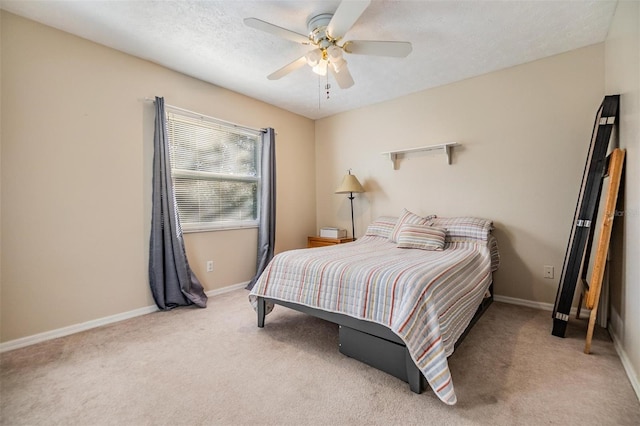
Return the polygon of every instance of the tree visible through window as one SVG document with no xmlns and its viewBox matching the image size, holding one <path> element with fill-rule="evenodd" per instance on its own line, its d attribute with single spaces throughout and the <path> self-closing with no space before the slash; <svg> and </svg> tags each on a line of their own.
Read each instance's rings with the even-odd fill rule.
<svg viewBox="0 0 640 426">
<path fill-rule="evenodd" d="M 258 132 L 254 133 L 204 117 L 187 115 L 181 112 L 167 111 L 167 132 L 169 140 L 174 191 L 182 227 L 184 232 L 242 227 L 257 226 L 259 201 L 260 169 L 260 136 Z"/>
</svg>

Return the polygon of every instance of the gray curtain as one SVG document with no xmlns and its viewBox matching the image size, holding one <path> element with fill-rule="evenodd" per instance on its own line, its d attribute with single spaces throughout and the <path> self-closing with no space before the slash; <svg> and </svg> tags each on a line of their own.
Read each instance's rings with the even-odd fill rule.
<svg viewBox="0 0 640 426">
<path fill-rule="evenodd" d="M 163 310 L 168 310 L 175 307 L 194 304 L 199 307 L 205 308 L 208 299 L 200 282 L 190 268 L 186 257 L 173 189 L 166 126 L 164 98 L 155 97 L 155 123 L 154 142 L 152 219 L 150 241 L 149 277 L 152 294 L 158 307 Z"/>
<path fill-rule="evenodd" d="M 276 201 L 276 175 L 275 152 L 275 132 L 273 128 L 268 128 L 262 136 L 262 163 L 261 167 L 262 179 L 261 193 L 257 261 L 257 270 L 255 275 L 246 288 L 251 290 L 259 277 L 274 256 L 275 235 Z"/>
</svg>

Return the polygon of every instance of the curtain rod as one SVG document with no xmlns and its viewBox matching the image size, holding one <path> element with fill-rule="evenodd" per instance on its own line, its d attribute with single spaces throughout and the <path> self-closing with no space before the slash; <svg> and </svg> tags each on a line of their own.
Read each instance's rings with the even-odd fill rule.
<svg viewBox="0 0 640 426">
<path fill-rule="evenodd" d="M 250 127 L 241 125 L 231 122 L 209 116 L 199 113 L 182 108 L 167 104 L 165 104 L 166 107 L 183 112 L 190 114 L 216 122 L 229 126 L 235 127 L 241 129 L 259 133 L 264 133 L 267 131 L 264 129 L 257 129 Z M 155 98 L 144 97 L 144 101 L 149 102 L 155 102 Z"/>
</svg>

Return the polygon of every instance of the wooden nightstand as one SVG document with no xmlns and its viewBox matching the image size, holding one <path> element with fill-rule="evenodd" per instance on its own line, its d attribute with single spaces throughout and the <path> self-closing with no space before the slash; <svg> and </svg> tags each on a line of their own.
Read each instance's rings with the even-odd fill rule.
<svg viewBox="0 0 640 426">
<path fill-rule="evenodd" d="M 315 236 L 308 236 L 308 248 L 322 247 L 327 246 L 346 243 L 354 241 L 354 238 L 331 238 Z"/>
</svg>

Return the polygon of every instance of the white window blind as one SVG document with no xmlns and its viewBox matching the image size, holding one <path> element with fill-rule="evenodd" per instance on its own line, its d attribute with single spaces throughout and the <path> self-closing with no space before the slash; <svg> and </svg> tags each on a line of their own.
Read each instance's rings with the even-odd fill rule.
<svg viewBox="0 0 640 426">
<path fill-rule="evenodd" d="M 207 117 L 193 116 L 181 112 L 167 111 L 167 131 L 170 148 L 170 156 L 174 189 L 181 225 L 184 232 L 257 226 L 259 202 L 260 170 L 260 134 L 245 131 L 231 125 L 225 125 Z"/>
</svg>

